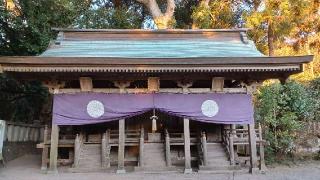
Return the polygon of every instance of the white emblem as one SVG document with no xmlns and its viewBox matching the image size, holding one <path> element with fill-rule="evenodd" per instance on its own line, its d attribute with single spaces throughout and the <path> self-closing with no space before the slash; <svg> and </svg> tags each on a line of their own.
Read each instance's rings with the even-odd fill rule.
<svg viewBox="0 0 320 180">
<path fill-rule="evenodd" d="M 96 100 L 94 100 L 90 101 L 87 105 L 87 111 L 88 115 L 94 118 L 98 118 L 102 116 L 104 113 L 104 106 L 101 102 Z"/>
<path fill-rule="evenodd" d="M 204 115 L 208 117 L 212 117 L 216 115 L 218 113 L 219 109 L 218 104 L 213 100 L 207 100 L 203 102 L 201 108 L 201 110 L 203 114 Z"/>
</svg>

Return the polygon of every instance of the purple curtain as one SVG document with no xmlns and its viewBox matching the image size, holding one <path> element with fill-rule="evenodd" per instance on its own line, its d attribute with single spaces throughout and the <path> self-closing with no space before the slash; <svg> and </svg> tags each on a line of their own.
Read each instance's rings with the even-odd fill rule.
<svg viewBox="0 0 320 180">
<path fill-rule="evenodd" d="M 163 112 L 180 117 L 186 117 L 192 120 L 211 123 L 226 124 L 249 124 L 253 122 L 253 108 L 251 96 L 244 94 L 215 94 L 211 93 L 205 94 L 129 94 L 115 94 L 93 93 L 79 93 L 75 94 L 59 94 L 54 96 L 53 113 L 53 120 L 56 125 L 76 125 L 93 124 L 117 120 L 134 116 L 144 113 L 155 108 Z"/>
</svg>

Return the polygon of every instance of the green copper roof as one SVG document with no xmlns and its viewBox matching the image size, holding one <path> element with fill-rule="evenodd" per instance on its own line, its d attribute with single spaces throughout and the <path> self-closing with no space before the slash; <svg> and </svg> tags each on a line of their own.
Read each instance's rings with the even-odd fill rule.
<svg viewBox="0 0 320 180">
<path fill-rule="evenodd" d="M 47 50 L 40 56 L 45 57 L 107 57 L 130 58 L 179 58 L 224 57 L 260 57 L 264 55 L 259 52 L 252 41 L 247 41 L 247 43 L 237 40 L 221 40 L 217 41 L 210 39 L 154 39 L 136 40 L 117 39 L 113 40 L 62 40 L 59 45 L 54 45 Z"/>
</svg>

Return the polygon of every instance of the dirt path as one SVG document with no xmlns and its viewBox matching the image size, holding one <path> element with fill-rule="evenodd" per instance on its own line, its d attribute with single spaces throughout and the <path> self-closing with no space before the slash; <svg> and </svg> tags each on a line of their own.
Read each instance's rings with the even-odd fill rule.
<svg viewBox="0 0 320 180">
<path fill-rule="evenodd" d="M 9 162 L 5 168 L 0 167 L 0 180 L 101 180 L 116 180 L 120 179 L 139 180 L 146 180 L 150 179 L 155 180 L 168 180 L 183 179 L 188 180 L 192 179 L 211 180 L 277 180 L 320 180 L 320 162 L 304 163 L 293 167 L 283 166 L 279 166 L 275 168 L 270 168 L 267 174 L 252 175 L 245 173 L 216 174 L 203 174 L 195 173 L 186 175 L 177 173 L 161 174 L 147 174 L 135 172 L 121 175 L 113 173 L 70 173 L 48 174 L 42 174 L 40 170 L 40 157 L 33 155 L 29 155 L 17 159 L 13 161 Z"/>
</svg>

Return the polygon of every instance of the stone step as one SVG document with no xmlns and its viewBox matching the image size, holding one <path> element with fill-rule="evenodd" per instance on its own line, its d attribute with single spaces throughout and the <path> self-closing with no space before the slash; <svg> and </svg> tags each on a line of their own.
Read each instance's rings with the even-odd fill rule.
<svg viewBox="0 0 320 180">
<path fill-rule="evenodd" d="M 145 143 L 144 146 L 144 154 L 143 159 L 144 161 L 143 168 L 153 169 L 157 170 L 158 169 L 164 168 L 166 167 L 165 156 L 165 147 L 163 143 Z"/>
<path fill-rule="evenodd" d="M 79 159 L 79 163 L 78 167 L 81 168 L 97 169 L 101 168 L 101 144 L 84 144 L 81 148 L 81 150 Z"/>
</svg>

